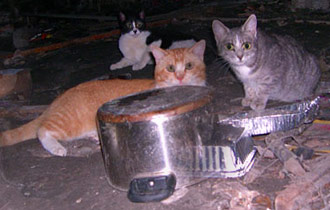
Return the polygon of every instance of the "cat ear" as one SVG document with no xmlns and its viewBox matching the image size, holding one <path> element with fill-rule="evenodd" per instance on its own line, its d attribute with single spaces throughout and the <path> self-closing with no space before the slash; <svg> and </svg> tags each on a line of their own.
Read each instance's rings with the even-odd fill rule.
<svg viewBox="0 0 330 210">
<path fill-rule="evenodd" d="M 248 32 L 252 33 L 252 34 L 255 38 L 257 35 L 257 19 L 255 15 L 253 14 L 251 15 L 250 15 L 248 19 L 246 21 L 242 27 L 242 31 Z"/>
<path fill-rule="evenodd" d="M 143 20 L 145 19 L 145 12 L 143 10 L 139 13 L 139 17 Z"/>
<path fill-rule="evenodd" d="M 157 46 L 153 44 L 152 43 L 149 47 L 155 59 L 156 63 L 160 63 L 158 62 L 166 55 L 166 51 Z"/>
<path fill-rule="evenodd" d="M 204 53 L 206 45 L 206 44 L 205 40 L 200 40 L 200 41 L 194 44 L 195 45 L 191 47 L 190 50 L 190 51 L 198 57 L 203 61 L 204 57 Z"/>
<path fill-rule="evenodd" d="M 119 13 L 119 18 L 121 22 L 124 22 L 126 19 L 126 17 L 124 13 L 122 12 Z"/>
<path fill-rule="evenodd" d="M 215 38 L 217 43 L 219 43 L 224 36 L 228 33 L 229 33 L 230 29 L 228 28 L 222 23 L 218 20 L 214 20 L 212 24 L 212 27 Z"/>
</svg>

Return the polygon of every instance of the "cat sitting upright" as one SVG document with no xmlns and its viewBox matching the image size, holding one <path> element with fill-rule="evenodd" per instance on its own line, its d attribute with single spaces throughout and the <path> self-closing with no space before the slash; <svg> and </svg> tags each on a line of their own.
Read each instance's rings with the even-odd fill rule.
<svg viewBox="0 0 330 210">
<path fill-rule="evenodd" d="M 137 14 L 126 13 L 120 12 L 119 15 L 119 22 L 121 33 L 119 40 L 119 48 L 123 56 L 123 58 L 118 62 L 110 65 L 110 70 L 114 70 L 122 68 L 129 66 L 132 66 L 132 70 L 139 70 L 143 68 L 148 64 L 152 63 L 149 46 L 151 44 L 155 45 L 164 49 L 185 48 L 193 46 L 196 43 L 195 40 L 190 37 L 186 36 L 175 37 L 176 40 L 170 40 L 171 37 L 146 30 L 145 14 L 143 10 Z"/>
<path fill-rule="evenodd" d="M 287 102 L 303 99 L 313 94 L 319 80 L 321 73 L 315 57 L 304 50 L 302 46 L 296 42 L 293 38 L 287 36 L 269 35 L 257 29 L 257 19 L 255 15 L 251 15 L 241 27 L 230 29 L 218 20 L 214 20 L 212 26 L 219 54 L 224 60 L 228 62 L 236 75 L 243 83 L 245 93 L 245 97 L 242 101 L 242 106 L 249 106 L 254 110 L 261 110 L 265 108 L 268 100 L 277 100 Z"/>
<path fill-rule="evenodd" d="M 155 74 L 155 79 L 143 79 L 123 80 L 117 79 L 92 81 L 83 83 L 68 90 L 54 100 L 48 108 L 39 117 L 28 123 L 18 128 L 6 131 L 0 133 L 0 146 L 9 146 L 29 139 L 38 138 L 45 149 L 54 155 L 63 156 L 67 156 L 67 151 L 57 140 L 66 141 L 87 137 L 92 137 L 98 140 L 96 125 L 96 114 L 99 107 L 106 102 L 113 99 L 130 94 L 154 88 L 184 85 L 188 85 L 205 86 L 206 82 L 205 65 L 203 61 L 205 46 L 205 41 L 201 40 L 192 47 L 168 50 L 164 50 L 156 46 L 150 46 L 156 61 Z"/>
</svg>

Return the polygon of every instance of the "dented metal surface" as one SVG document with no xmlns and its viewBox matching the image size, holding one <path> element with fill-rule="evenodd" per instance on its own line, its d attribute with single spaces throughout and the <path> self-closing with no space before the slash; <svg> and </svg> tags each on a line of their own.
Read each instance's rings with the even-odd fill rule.
<svg viewBox="0 0 330 210">
<path fill-rule="evenodd" d="M 223 117 L 219 116 L 218 124 L 230 124 L 236 127 L 241 127 L 245 128 L 245 132 L 249 135 L 258 135 L 270 133 L 272 132 L 289 130 L 299 126 L 305 123 L 309 123 L 313 121 L 319 109 L 319 103 L 320 97 L 315 97 L 311 99 L 307 99 L 303 101 L 290 104 L 267 109 L 263 111 L 259 112 L 252 111 L 240 113 L 234 115 L 229 117 Z"/>
<path fill-rule="evenodd" d="M 131 180 L 148 178 L 152 179 L 158 176 L 175 176 L 177 188 L 193 184 L 196 178 L 219 177 L 227 178 L 244 176 L 254 163 L 256 151 L 251 136 L 292 129 L 306 123 L 313 121 L 319 109 L 319 97 L 294 103 L 269 108 L 261 112 L 248 111 L 224 117 L 213 112 L 209 102 L 212 90 L 204 87 L 177 87 L 147 91 L 117 99 L 103 105 L 98 111 L 98 123 L 101 142 L 109 183 L 116 188 L 124 191 L 128 190 Z M 122 167 L 118 168 L 118 162 Z"/>
<path fill-rule="evenodd" d="M 195 177 L 212 177 L 231 178 L 244 176 L 253 165 L 256 152 L 252 138 L 246 135 L 243 128 L 236 128 L 231 125 L 217 124 L 214 128 L 212 139 L 212 144 L 208 144 L 203 142 L 203 146 L 196 146 L 193 150 L 194 152 L 192 169 L 185 172 L 186 175 L 190 174 Z"/>
<path fill-rule="evenodd" d="M 239 177 L 244 175 L 252 166 L 255 154 L 255 150 L 251 136 L 246 136 L 243 128 L 238 128 L 231 125 L 219 124 L 215 121 L 216 117 L 206 106 L 211 90 L 205 87 L 194 87 L 177 87 L 153 90 L 127 96 L 104 104 L 98 111 L 98 125 L 105 166 L 108 177 L 109 184 L 116 188 L 124 191 L 128 190 L 132 180 L 148 178 L 153 179 L 158 176 L 175 176 L 177 188 L 193 184 L 196 178 L 215 177 Z"/>
</svg>

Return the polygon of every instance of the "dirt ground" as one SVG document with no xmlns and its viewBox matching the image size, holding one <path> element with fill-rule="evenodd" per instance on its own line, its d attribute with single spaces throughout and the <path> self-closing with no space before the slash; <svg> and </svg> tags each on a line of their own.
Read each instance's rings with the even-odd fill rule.
<svg viewBox="0 0 330 210">
<path fill-rule="evenodd" d="M 111 187 L 108 183 L 99 146 L 87 139 L 67 145 L 71 149 L 69 157 L 54 157 L 44 151 L 37 139 L 0 149 L 0 209 L 24 209 L 28 210 L 43 209 L 139 209 L 143 210 L 184 209 L 190 210 L 209 209 L 275 209 L 276 197 L 295 184 L 313 192 L 308 196 L 298 190 L 291 190 L 290 196 L 299 192 L 306 201 L 297 200 L 298 206 L 304 203 L 304 209 L 330 209 L 330 172 L 328 165 L 321 162 L 329 160 L 329 153 L 315 153 L 312 159 L 303 161 L 307 174 L 299 176 L 288 172 L 281 162 L 270 155 L 258 155 L 256 163 L 248 174 L 253 177 L 250 181 L 245 177 L 233 179 L 210 178 L 187 188 L 186 194 L 180 191 L 174 197 L 179 199 L 165 204 L 160 202 L 139 204 L 130 202 L 127 198 L 127 194 Z M 329 91 L 322 95 L 320 111 L 317 117 L 320 123 L 314 123 L 303 133 L 299 136 L 304 146 L 321 151 L 329 151 L 330 141 L 329 125 L 330 115 L 329 81 L 330 61 L 330 15 L 322 12 L 290 11 L 284 9 L 276 4 L 248 6 L 244 4 L 225 6 L 214 4 L 195 7 L 186 7 L 184 11 L 167 16 L 171 23 L 159 26 L 155 29 L 167 31 L 177 31 L 192 34 L 198 39 L 205 39 L 207 43 L 205 58 L 208 85 L 215 88 L 216 110 L 229 115 L 243 110 L 238 103 L 243 95 L 242 87 L 227 68 L 223 67 L 217 55 L 211 27 L 212 20 L 218 18 L 230 27 L 241 25 L 250 13 L 256 13 L 259 20 L 258 27 L 270 32 L 291 35 L 299 41 L 322 61 L 323 74 L 322 79 L 323 89 Z M 1 109 L 0 130 L 13 128 L 34 118 L 61 93 L 71 87 L 89 80 L 121 77 L 130 78 L 153 78 L 153 66 L 149 65 L 141 71 L 132 71 L 130 67 L 114 71 L 109 71 L 109 65 L 120 60 L 121 55 L 117 45 L 118 34 L 104 39 L 76 44 L 50 51 L 31 54 L 8 65 L 2 64 L 5 60 L 3 55 L 1 69 L 16 68 L 30 69 L 33 83 L 32 95 L 29 99 L 17 100 L 15 95 L 0 100 Z M 115 24 L 110 21 L 67 20 L 54 20 L 59 26 L 52 39 L 38 41 L 31 44 L 29 49 L 106 32 L 116 28 Z M 14 53 L 13 47 L 8 44 L 8 39 L 0 37 L 1 55 Z M 319 175 L 315 180 L 327 180 L 321 183 L 317 181 L 314 182 L 315 189 L 310 189 L 312 182 L 307 186 L 303 185 L 312 175 Z M 21 113 L 17 111 L 23 106 L 36 107 L 43 104 L 33 112 Z M 264 135 L 254 138 L 256 145 L 265 148 Z M 300 209 L 291 207 L 288 201 L 288 207 L 279 209 Z"/>
</svg>

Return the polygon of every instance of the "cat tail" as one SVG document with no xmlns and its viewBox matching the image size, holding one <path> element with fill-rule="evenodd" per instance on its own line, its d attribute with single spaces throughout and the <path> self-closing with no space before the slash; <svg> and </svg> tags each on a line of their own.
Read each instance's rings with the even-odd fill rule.
<svg viewBox="0 0 330 210">
<path fill-rule="evenodd" d="M 0 133 L 0 146 L 7 146 L 12 145 L 31 139 L 37 138 L 37 130 L 39 127 L 42 120 L 42 116 L 39 116 L 39 117 L 17 128 L 5 131 Z"/>
</svg>

